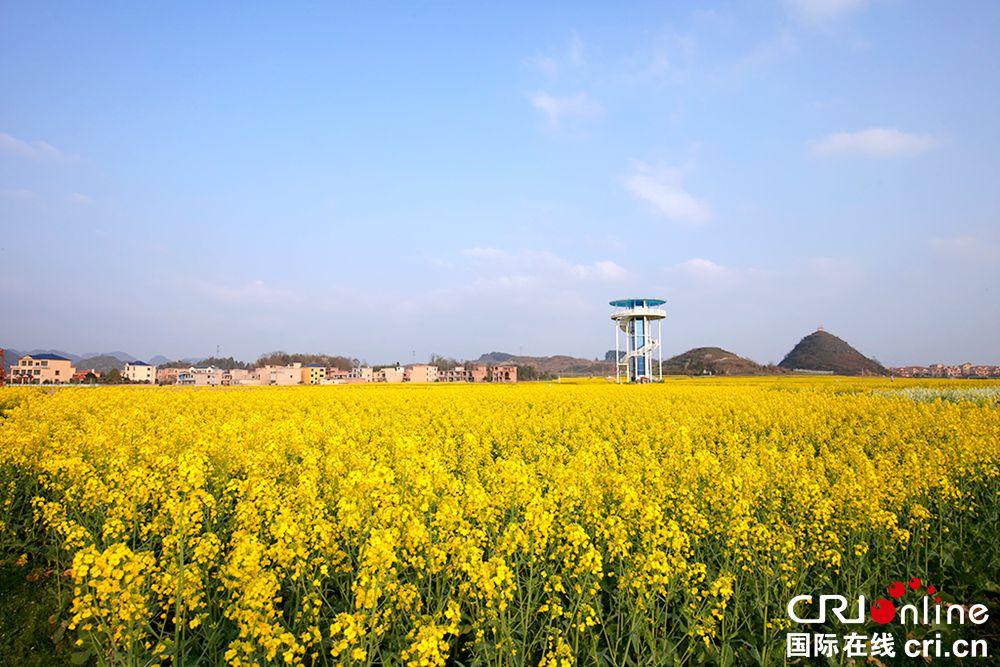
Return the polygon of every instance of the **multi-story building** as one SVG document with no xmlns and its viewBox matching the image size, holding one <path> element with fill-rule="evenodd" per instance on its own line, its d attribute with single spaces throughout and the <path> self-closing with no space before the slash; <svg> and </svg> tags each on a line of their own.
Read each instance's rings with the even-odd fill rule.
<svg viewBox="0 0 1000 667">
<path fill-rule="evenodd" d="M 981 378 L 1000 377 L 1000 367 L 987 365 L 974 365 L 969 362 L 959 365 L 948 366 L 943 364 L 933 364 L 929 366 L 911 366 L 895 367 L 888 369 L 892 374 L 905 378 L 945 377 L 950 378 Z"/>
<path fill-rule="evenodd" d="M 260 385 L 259 379 L 254 371 L 243 369 L 232 369 L 223 371 L 222 380 L 222 386 L 229 386 Z"/>
<path fill-rule="evenodd" d="M 462 366 L 457 366 L 451 369 L 443 370 L 438 370 L 438 382 L 466 382 L 467 378 L 465 368 Z"/>
<path fill-rule="evenodd" d="M 392 367 L 382 368 L 374 372 L 373 377 L 373 382 L 378 382 L 393 383 L 402 382 L 404 378 L 404 371 L 402 367 L 397 365 L 398 366 Z"/>
<path fill-rule="evenodd" d="M 913 378 L 926 377 L 930 375 L 930 370 L 926 367 L 912 366 L 889 368 L 890 373 L 898 376 L 902 378 Z"/>
<path fill-rule="evenodd" d="M 75 370 L 71 361 L 67 358 L 53 354 L 29 354 L 21 357 L 16 365 L 11 367 L 10 378 L 10 383 L 37 384 L 69 383 L 73 377 Z"/>
<path fill-rule="evenodd" d="M 174 368 L 158 368 L 156 372 L 156 383 L 161 385 L 178 384 L 178 376 L 186 369 Z"/>
<path fill-rule="evenodd" d="M 221 386 L 223 378 L 223 371 L 213 366 L 198 365 L 187 369 L 181 370 L 177 377 L 177 384 L 189 386 Z"/>
<path fill-rule="evenodd" d="M 352 381 L 351 372 L 338 369 L 339 368 L 329 368 L 327 371 L 326 384 L 344 384 Z"/>
<path fill-rule="evenodd" d="M 260 385 L 274 385 L 283 386 L 296 385 L 302 383 L 302 369 L 300 363 L 292 366 L 264 366 L 256 370 Z"/>
<path fill-rule="evenodd" d="M 348 382 L 352 383 L 363 382 L 370 382 L 374 381 L 374 370 L 370 367 L 358 367 L 350 369 L 348 376 Z"/>
<path fill-rule="evenodd" d="M 438 372 L 438 382 L 459 382 L 480 383 L 484 382 L 501 383 L 512 383 L 517 382 L 517 368 L 513 365 L 491 365 L 474 364 L 466 366 L 458 366 L 453 369 Z"/>
<path fill-rule="evenodd" d="M 139 382 L 153 384 L 156 380 L 156 366 L 140 361 L 125 362 L 122 372 L 122 377 L 131 382 Z"/>
<path fill-rule="evenodd" d="M 327 371 L 326 367 L 319 365 L 309 365 L 301 367 L 301 382 L 304 384 L 321 384 L 327 378 Z"/>
<path fill-rule="evenodd" d="M 487 382 L 500 383 L 517 383 L 517 367 L 514 365 L 496 365 L 487 367 Z"/>
<path fill-rule="evenodd" d="M 436 366 L 424 364 L 414 364 L 405 368 L 403 381 L 408 382 L 429 383 L 438 381 L 438 370 Z"/>
</svg>

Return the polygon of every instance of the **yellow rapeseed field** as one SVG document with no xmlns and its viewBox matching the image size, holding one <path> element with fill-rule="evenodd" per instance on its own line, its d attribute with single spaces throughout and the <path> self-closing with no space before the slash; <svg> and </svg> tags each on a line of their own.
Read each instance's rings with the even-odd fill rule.
<svg viewBox="0 0 1000 667">
<path fill-rule="evenodd" d="M 662 385 L 618 386 L 602 382 L 505 386 L 421 385 L 220 389 L 123 388 L 0 389 L 0 550 L 51 573 L 37 584 L 59 589 L 74 651 L 101 664 L 310 665 L 624 665 L 783 662 L 788 598 L 813 591 L 874 594 L 891 580 L 911 574 L 935 578 L 943 595 L 974 594 L 989 575 L 974 557 L 997 538 L 1000 459 L 1000 408 L 987 402 L 918 400 L 886 381 L 785 378 L 737 381 L 669 380 Z"/>
</svg>

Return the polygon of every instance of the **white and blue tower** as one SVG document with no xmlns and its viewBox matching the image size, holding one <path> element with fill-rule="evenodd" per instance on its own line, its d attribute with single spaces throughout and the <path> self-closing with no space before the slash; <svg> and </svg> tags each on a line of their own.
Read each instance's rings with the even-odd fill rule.
<svg viewBox="0 0 1000 667">
<path fill-rule="evenodd" d="M 661 299 L 636 298 L 611 301 L 610 305 L 617 308 L 610 317 L 615 321 L 616 381 L 621 382 L 623 374 L 627 382 L 651 382 L 654 378 L 654 352 L 658 352 L 658 370 L 657 375 L 662 381 L 662 350 L 661 346 L 662 322 L 666 315 L 665 310 L 659 307 L 666 302 Z M 624 333 L 624 349 L 621 345 L 620 333 Z"/>
</svg>

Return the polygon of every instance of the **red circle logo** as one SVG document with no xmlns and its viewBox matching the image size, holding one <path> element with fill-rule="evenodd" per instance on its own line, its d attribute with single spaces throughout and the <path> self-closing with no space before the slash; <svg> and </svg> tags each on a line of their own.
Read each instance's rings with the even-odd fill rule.
<svg viewBox="0 0 1000 667">
<path fill-rule="evenodd" d="M 875 622 L 883 625 L 887 624 L 893 620 L 896 613 L 896 609 L 893 603 L 889 599 L 882 598 L 874 602 L 871 608 L 871 617 Z"/>
</svg>

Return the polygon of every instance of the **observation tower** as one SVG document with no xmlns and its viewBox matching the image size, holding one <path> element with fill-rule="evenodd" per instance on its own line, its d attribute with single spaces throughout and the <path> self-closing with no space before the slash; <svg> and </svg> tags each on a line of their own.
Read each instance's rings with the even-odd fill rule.
<svg viewBox="0 0 1000 667">
<path fill-rule="evenodd" d="M 662 322 L 666 315 L 665 310 L 659 307 L 666 302 L 660 299 L 634 298 L 611 301 L 610 305 L 616 308 L 611 317 L 615 322 L 616 381 L 621 382 L 623 373 L 628 382 L 648 382 L 654 380 L 653 367 L 653 352 L 658 351 L 658 376 L 662 381 L 662 350 L 661 346 Z M 620 333 L 624 333 L 624 350 L 620 344 Z"/>
</svg>

